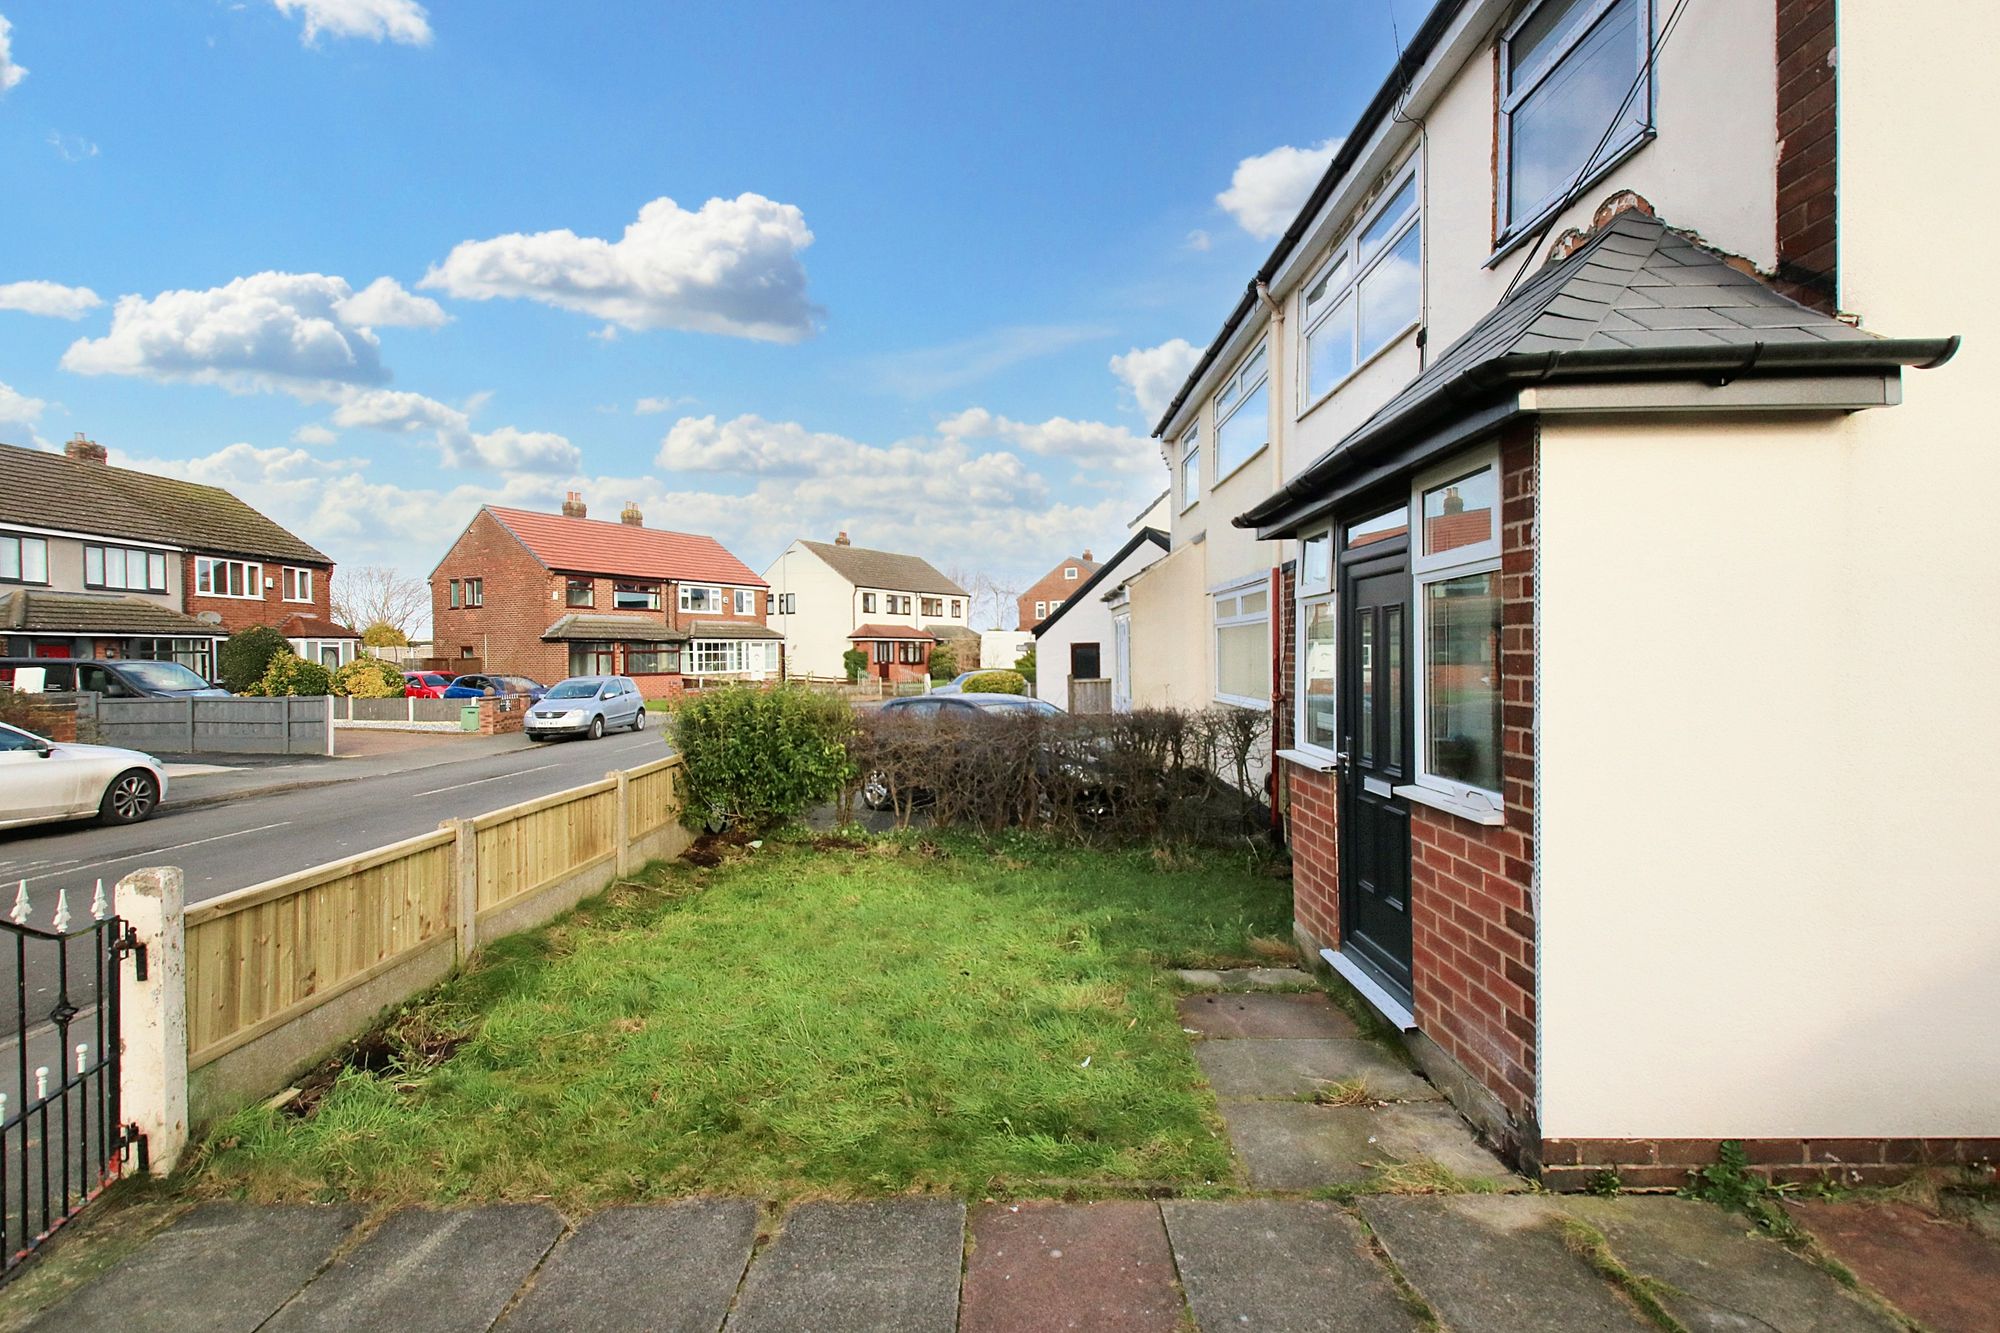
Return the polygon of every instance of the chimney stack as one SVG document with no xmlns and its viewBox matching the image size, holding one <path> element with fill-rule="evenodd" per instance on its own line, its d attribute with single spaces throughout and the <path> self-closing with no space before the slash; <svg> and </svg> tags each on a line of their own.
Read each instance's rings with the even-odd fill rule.
<svg viewBox="0 0 2000 1333">
<path fill-rule="evenodd" d="M 1093 562 L 1094 558 L 1092 552 L 1089 548 L 1085 548 L 1082 553 L 1081 557 L 1081 561 L 1087 563 Z"/>
<path fill-rule="evenodd" d="M 843 530 L 838 533 L 835 539 L 835 545 L 844 547 L 851 545 L 850 539 L 848 533 Z"/>
<path fill-rule="evenodd" d="M 103 464 L 107 462 L 108 454 L 106 449 L 99 444 L 86 438 L 81 432 L 77 432 L 66 444 L 64 452 L 68 458 L 89 463 Z"/>
<path fill-rule="evenodd" d="M 638 527 L 643 525 L 642 512 L 636 504 L 636 502 L 628 501 L 620 514 L 622 524 Z"/>
<path fill-rule="evenodd" d="M 587 517 L 587 509 L 578 491 L 569 491 L 560 510 L 565 517 L 581 519 Z"/>
</svg>

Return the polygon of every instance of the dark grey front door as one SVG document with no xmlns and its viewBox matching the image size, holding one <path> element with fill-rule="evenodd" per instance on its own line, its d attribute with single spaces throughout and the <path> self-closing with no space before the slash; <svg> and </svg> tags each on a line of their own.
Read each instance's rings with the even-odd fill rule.
<svg viewBox="0 0 2000 1333">
<path fill-rule="evenodd" d="M 1350 549 L 1343 554 L 1339 593 L 1342 611 L 1338 651 L 1343 759 L 1338 836 L 1342 899 L 1342 948 L 1407 1006 L 1411 999 L 1410 834 L 1408 806 L 1393 788 L 1411 782 L 1413 707 L 1408 685 L 1413 653 L 1407 544 L 1381 540 Z"/>
</svg>

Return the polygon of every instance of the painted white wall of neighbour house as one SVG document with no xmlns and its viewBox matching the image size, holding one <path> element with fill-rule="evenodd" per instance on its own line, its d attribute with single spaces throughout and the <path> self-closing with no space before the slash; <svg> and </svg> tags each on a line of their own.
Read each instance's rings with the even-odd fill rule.
<svg viewBox="0 0 2000 1333">
<path fill-rule="evenodd" d="M 763 574 L 770 587 L 774 607 L 786 592 L 796 596 L 797 613 L 788 615 L 769 613 L 766 623 L 785 635 L 789 672 L 824 677 L 844 676 L 843 653 L 852 646 L 847 637 L 854 630 L 852 586 L 825 563 L 801 547 L 786 550 Z"/>
<path fill-rule="evenodd" d="M 1104 592 L 1154 564 L 1164 554 L 1158 545 L 1145 541 L 1115 565 L 1091 591 L 1068 607 L 1049 629 L 1037 637 L 1037 696 L 1066 710 L 1070 708 L 1068 678 L 1072 644 L 1095 644 L 1099 647 L 1100 679 L 1110 679 L 1113 671 L 1113 616 L 1103 600 Z"/>
<path fill-rule="evenodd" d="M 1132 699 L 1135 707 L 1166 707 L 1201 708 L 1212 705 L 1213 693 L 1209 611 L 1202 545 L 1187 545 L 1158 560 L 1129 583 L 1132 626 Z"/>
</svg>

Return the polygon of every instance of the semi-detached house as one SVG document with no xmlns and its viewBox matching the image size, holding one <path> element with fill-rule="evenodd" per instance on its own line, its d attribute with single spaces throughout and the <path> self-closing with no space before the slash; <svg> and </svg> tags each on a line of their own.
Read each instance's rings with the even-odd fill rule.
<svg viewBox="0 0 2000 1333">
<path fill-rule="evenodd" d="M 353 629 L 333 622 L 329 601 L 334 564 L 326 555 L 226 490 L 109 465 L 104 447 L 78 434 L 61 454 L 0 444 L 0 656 L 169 660 L 214 680 L 218 645 L 232 633 L 257 624 L 277 629 L 300 656 L 335 669 L 356 657 L 360 640 Z"/>
<path fill-rule="evenodd" d="M 1254 707 L 1274 713 L 1275 789 L 1292 840 L 1297 937 L 1396 1024 L 1438 1084 L 1527 1164 L 1558 1184 L 1613 1169 L 1627 1185 L 1673 1185 L 1735 1138 L 1764 1172 L 1871 1182 L 1918 1162 L 1989 1163 L 2000 1148 L 2000 906 L 1984 829 L 2000 797 L 1983 706 L 2000 652 L 2000 619 L 1973 611 L 2000 565 L 1992 524 L 1962 521 L 2000 488 L 1989 401 L 2000 328 L 1983 266 L 1987 216 L 1962 135 L 2000 115 L 1986 60 L 2000 33 L 1992 7 L 1956 6 L 1948 22 L 1916 22 L 1899 6 L 1807 0 L 1440 0 L 1156 427 L 1174 489 L 1168 553 L 1127 583 L 1135 702 Z"/>
<path fill-rule="evenodd" d="M 795 540 L 766 571 L 773 598 L 772 624 L 785 634 L 791 674 L 829 679 L 844 676 L 844 653 L 858 650 L 868 655 L 867 674 L 892 682 L 928 679 L 931 647 L 951 641 L 963 669 L 977 665 L 979 639 L 969 628 L 970 598 L 966 590 L 919 556 L 853 546 L 844 530 L 831 543 Z"/>
<path fill-rule="evenodd" d="M 782 670 L 781 635 L 765 625 L 769 601 L 766 583 L 712 537 L 647 528 L 638 506 L 627 503 L 618 522 L 591 520 L 581 497 L 571 491 L 559 515 L 497 506 L 483 506 L 432 573 L 433 637 L 439 656 L 482 664 L 484 671 L 522 675 L 547 683 L 572 675 L 621 674 L 634 678 L 647 698 L 671 698 L 710 681 L 774 679 Z"/>
</svg>

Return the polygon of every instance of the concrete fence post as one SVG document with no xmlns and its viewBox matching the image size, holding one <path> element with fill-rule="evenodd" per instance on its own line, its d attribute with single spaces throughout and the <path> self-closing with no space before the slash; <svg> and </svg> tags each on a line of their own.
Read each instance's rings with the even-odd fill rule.
<svg viewBox="0 0 2000 1333">
<path fill-rule="evenodd" d="M 115 887 L 115 912 L 131 929 L 146 959 L 141 980 L 135 957 L 121 983 L 120 1007 L 121 1093 L 123 1117 L 146 1135 L 150 1169 L 159 1176 L 171 1173 L 188 1140 L 188 1045 L 183 872 L 176 867 L 149 867 L 122 878 Z"/>
<path fill-rule="evenodd" d="M 192 697 L 184 701 L 186 712 L 184 732 L 185 736 L 185 743 L 182 747 L 183 753 L 193 753 L 197 750 L 196 735 L 196 702 Z"/>
<path fill-rule="evenodd" d="M 468 819 L 446 820 L 439 827 L 454 830 L 453 918 L 455 926 L 457 962 L 462 967 L 468 965 L 478 946 L 477 925 L 478 902 L 477 831 L 473 821 Z"/>
<path fill-rule="evenodd" d="M 616 876 L 622 879 L 630 874 L 634 866 L 631 833 L 630 791 L 628 775 L 625 770 L 616 770 L 605 775 L 616 782 L 615 796 L 616 800 L 614 835 Z"/>
</svg>

